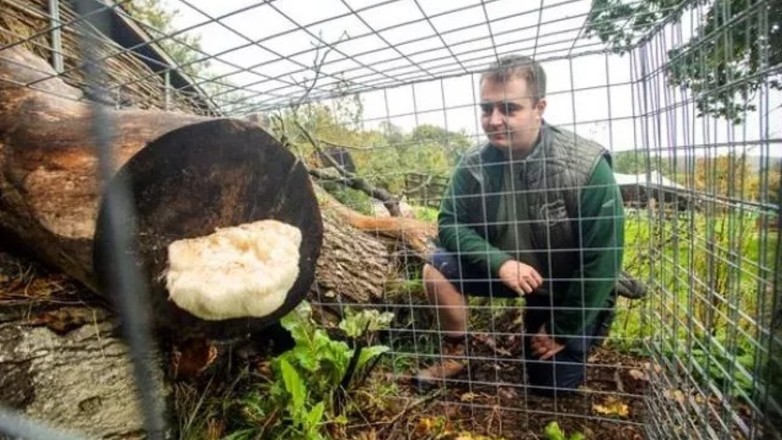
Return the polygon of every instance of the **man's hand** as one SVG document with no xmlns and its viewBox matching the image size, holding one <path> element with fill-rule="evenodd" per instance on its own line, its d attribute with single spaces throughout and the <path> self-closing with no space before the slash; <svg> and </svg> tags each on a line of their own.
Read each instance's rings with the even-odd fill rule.
<svg viewBox="0 0 782 440">
<path fill-rule="evenodd" d="M 509 260 L 502 264 L 498 273 L 501 280 L 504 284 L 522 296 L 531 293 L 543 283 L 543 278 L 533 267 L 514 260 Z"/>
<path fill-rule="evenodd" d="M 565 346 L 556 342 L 546 331 L 545 325 L 543 325 L 538 332 L 531 336 L 531 343 L 530 343 L 533 354 L 541 360 L 546 360 L 551 358 L 565 348 Z"/>
</svg>

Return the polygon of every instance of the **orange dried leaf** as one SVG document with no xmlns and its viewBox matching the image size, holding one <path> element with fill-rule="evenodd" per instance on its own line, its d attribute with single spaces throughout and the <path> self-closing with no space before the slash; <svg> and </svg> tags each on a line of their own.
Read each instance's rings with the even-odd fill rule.
<svg viewBox="0 0 782 440">
<path fill-rule="evenodd" d="M 633 379 L 641 381 L 645 381 L 648 382 L 649 378 L 647 374 L 639 370 L 635 369 L 631 369 L 630 371 L 629 369 L 629 374 Z"/>
<path fill-rule="evenodd" d="M 593 404 L 593 410 L 597 413 L 603 415 L 626 417 L 629 415 L 629 406 L 625 403 L 613 397 L 609 397 L 601 404 Z"/>
</svg>

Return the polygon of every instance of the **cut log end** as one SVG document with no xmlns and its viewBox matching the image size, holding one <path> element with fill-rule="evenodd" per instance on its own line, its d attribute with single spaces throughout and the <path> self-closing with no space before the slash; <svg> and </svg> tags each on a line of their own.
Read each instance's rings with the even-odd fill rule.
<svg viewBox="0 0 782 440">
<path fill-rule="evenodd" d="M 230 120 L 217 120 L 185 126 L 162 136 L 137 153 L 123 166 L 107 186 L 99 212 L 94 241 L 94 266 L 99 285 L 103 291 L 114 291 L 113 276 L 117 273 L 116 260 L 111 256 L 112 224 L 132 232 L 132 249 L 124 249 L 139 266 L 149 283 L 151 320 L 156 328 L 177 339 L 197 337 L 228 339 L 243 336 L 275 322 L 304 299 L 314 279 L 315 264 L 319 256 L 323 232 L 320 211 L 305 166 L 263 130 L 251 124 Z M 203 319 L 171 302 L 166 283 L 169 245 L 179 240 L 207 236 L 219 229 L 271 219 L 276 220 L 300 231 L 301 241 L 298 247 L 298 274 L 280 306 L 260 317 L 237 317 L 216 321 Z M 109 199 L 128 192 L 135 217 L 123 216 L 112 219 L 108 210 Z"/>
</svg>

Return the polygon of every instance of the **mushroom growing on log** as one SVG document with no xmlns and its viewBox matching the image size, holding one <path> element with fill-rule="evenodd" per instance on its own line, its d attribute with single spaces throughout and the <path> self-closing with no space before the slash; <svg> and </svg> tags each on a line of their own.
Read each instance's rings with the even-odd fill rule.
<svg viewBox="0 0 782 440">
<path fill-rule="evenodd" d="M 120 169 L 105 188 L 112 192 L 118 185 L 129 184 L 136 215 L 134 258 L 152 292 L 149 310 L 154 326 L 176 341 L 192 337 L 231 338 L 263 328 L 279 318 L 306 297 L 313 280 L 322 240 L 322 219 L 305 165 L 258 126 L 242 121 L 203 118 L 169 112 L 104 109 L 111 126 L 109 144 Z M 101 206 L 103 197 L 91 129 L 91 107 L 80 99 L 80 93 L 52 74 L 45 61 L 18 47 L 3 50 L 0 59 L 0 230 L 28 246 L 41 260 L 67 273 L 98 293 L 116 268 L 106 253 L 106 212 Z M 271 218 L 296 228 L 300 234 L 298 275 L 278 308 L 259 315 L 219 320 L 203 320 L 175 305 L 165 287 L 169 245 L 174 241 L 211 235 L 219 228 L 233 227 Z"/>
<path fill-rule="evenodd" d="M 323 234 L 321 215 L 306 168 L 296 157 L 260 128 L 247 123 L 230 120 L 215 120 L 188 125 L 169 132 L 149 144 L 124 164 L 107 188 L 108 193 L 117 190 L 119 185 L 126 185 L 132 197 L 131 207 L 136 214 L 136 250 L 133 256 L 150 281 L 152 318 L 156 328 L 186 337 L 231 338 L 262 329 L 290 311 L 305 298 L 313 282 Z M 109 276 L 117 270 L 106 246 L 109 217 L 106 206 L 102 204 L 96 226 L 94 266 L 100 287 L 106 287 Z M 120 218 L 125 227 L 131 227 L 130 219 Z"/>
</svg>

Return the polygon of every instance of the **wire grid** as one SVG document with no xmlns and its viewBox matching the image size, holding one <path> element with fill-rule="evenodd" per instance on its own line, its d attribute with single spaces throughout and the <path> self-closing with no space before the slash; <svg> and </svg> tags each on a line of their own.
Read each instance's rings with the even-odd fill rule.
<svg viewBox="0 0 782 440">
<path fill-rule="evenodd" d="M 22 46 L 47 59 L 51 59 L 59 76 L 71 84 L 82 89 L 87 89 L 80 38 L 88 38 L 98 54 L 97 58 L 105 63 L 107 75 L 102 80 L 107 90 L 103 102 L 117 108 L 130 107 L 178 110 L 199 114 L 213 114 L 217 107 L 204 99 L 205 93 L 181 72 L 170 70 L 173 63 L 159 47 L 150 42 L 152 38 L 132 20 L 121 14 L 117 13 L 119 6 L 108 7 L 100 2 L 85 2 L 85 13 L 79 16 L 70 3 L 45 0 L 23 1 L 3 0 L 2 27 L 0 31 L 0 41 L 5 48 Z M 92 22 L 97 19 L 104 19 L 108 21 L 113 33 L 121 36 L 114 39 L 108 38 L 96 30 Z M 40 88 L 47 78 L 43 78 L 35 83 L 25 85 L 34 88 Z M 59 5 L 53 12 L 51 5 Z M 92 95 L 84 99 L 95 99 Z"/>
<path fill-rule="evenodd" d="M 445 133 L 427 151 L 446 151 L 451 162 L 468 146 L 484 142 L 479 122 L 477 72 L 499 56 L 513 52 L 536 56 L 549 73 L 549 120 L 583 136 L 597 139 L 613 151 L 635 149 L 647 171 L 622 188 L 630 218 L 641 223 L 650 240 L 629 242 L 635 274 L 653 288 L 642 308 L 626 304 L 622 322 L 638 321 L 646 331 L 618 334 L 612 344 L 641 348 L 651 355 L 644 366 L 589 361 L 589 371 L 611 370 L 620 379 L 640 370 L 652 380 L 645 392 L 594 388 L 581 393 L 585 413 L 570 414 L 565 403 L 556 397 L 549 408 L 538 407 L 521 379 L 524 364 L 518 355 L 470 353 L 470 369 L 494 368 L 494 374 L 443 381 L 441 405 L 470 413 L 474 429 L 485 427 L 488 414 L 499 409 L 505 420 L 515 420 L 520 429 L 531 428 L 535 419 L 636 426 L 652 438 L 760 438 L 778 429 L 764 423 L 764 414 L 779 413 L 779 402 L 767 392 L 772 372 L 764 368 L 775 344 L 770 311 L 778 309 L 778 286 L 773 285 L 775 263 L 773 222 L 778 222 L 778 205 L 769 204 L 772 155 L 780 141 L 771 137 L 769 87 L 762 86 L 755 97 L 759 116 L 746 115 L 754 127 L 741 129 L 697 117 L 693 93 L 666 86 L 667 51 L 698 32 L 694 27 L 703 12 L 696 7 L 682 23 L 662 27 L 621 59 L 583 31 L 589 5 L 575 1 L 550 2 L 468 1 L 441 4 L 412 0 L 370 2 L 332 1 L 321 9 L 329 12 L 313 18 L 286 2 L 251 2 L 216 12 L 191 0 L 175 2 L 190 18 L 177 32 L 165 32 L 124 14 L 121 1 L 102 8 L 134 24 L 147 41 L 133 45 L 113 43 L 97 34 L 77 32 L 78 16 L 65 14 L 57 23 L 41 1 L 35 13 L 51 21 L 37 24 L 35 33 L 21 34 L 2 29 L 7 43 L 31 45 L 41 54 L 48 57 L 56 29 L 97 49 L 107 77 L 90 76 L 78 62 L 83 55 L 63 50 L 63 76 L 80 87 L 101 81 L 103 98 L 119 108 L 125 105 L 237 116 L 289 117 L 294 110 L 324 145 L 329 145 L 328 124 L 316 117 L 319 104 L 336 114 L 347 114 L 352 129 L 378 130 L 385 138 L 370 137 L 353 153 L 359 170 L 377 157 L 420 146 L 420 140 L 397 133 L 400 127 L 415 129 L 435 124 L 448 132 L 461 132 L 469 143 Z M 441 357 L 442 327 L 420 291 L 407 285 L 419 269 L 406 265 L 390 283 L 401 286 L 394 297 L 384 296 L 386 307 L 401 316 L 390 333 L 392 365 L 400 380 Z M 744 184 L 720 190 L 716 157 L 727 151 L 758 151 L 763 168 L 760 201 L 746 201 Z M 474 315 L 484 319 L 469 331 L 498 340 L 519 337 L 502 319 L 516 318 L 522 309 L 521 301 L 477 301 L 470 304 Z M 415 173 L 431 176 L 434 171 L 424 154 L 410 173 L 402 176 L 374 170 L 363 175 L 374 185 L 390 185 L 399 193 L 428 185 L 402 183 Z M 646 416 L 633 421 L 588 411 L 608 397 L 646 402 Z M 732 24 L 700 38 L 728 38 L 731 29 L 752 23 L 769 32 L 762 1 L 744 11 L 734 11 Z M 693 175 L 698 160 L 707 160 L 704 183 L 691 178 L 672 186 L 655 170 L 668 160 Z M 200 55 L 188 64 L 137 53 L 141 48 L 159 45 L 193 50 Z M 182 32 L 196 32 L 229 42 L 219 51 L 200 50 L 181 39 Z M 427 193 L 408 192 L 409 204 L 437 206 L 443 191 L 434 188 Z M 313 302 L 322 306 L 362 306 L 341 295 L 341 286 L 333 286 L 338 300 L 325 296 Z M 33 3 L 3 0 L 3 17 L 33 8 Z M 187 74 L 190 67 L 209 62 L 218 75 Z M 250 22 L 269 24 L 260 33 L 242 21 L 251 16 Z M 746 251 L 748 233 L 757 236 L 758 248 Z M 294 142 L 305 142 L 302 134 L 281 129 Z M 170 75 L 178 75 L 186 82 L 172 85 Z M 670 207 L 683 203 L 690 209 L 678 212 Z M 347 200 L 356 210 L 369 208 Z M 767 74 L 779 68 L 765 63 Z M 758 231 L 747 231 L 760 218 Z M 186 96 L 172 106 L 172 96 Z M 736 157 L 727 169 L 736 172 Z"/>
<path fill-rule="evenodd" d="M 769 39 L 768 4 L 755 3 L 742 10 L 731 10 L 732 5 L 722 4 L 713 13 L 723 14 L 725 25 L 698 36 L 695 26 L 704 19 L 704 11 L 697 7 L 675 25 L 656 35 L 636 51 L 633 67 L 640 142 L 647 148 L 639 152 L 651 167 L 659 169 L 666 160 L 687 174 L 675 194 L 692 198 L 698 208 L 679 211 L 665 210 L 663 203 L 649 213 L 648 228 L 653 238 L 649 243 L 650 276 L 656 292 L 645 307 L 645 318 L 660 328 L 647 343 L 660 369 L 650 397 L 651 410 L 658 416 L 650 426 L 657 437 L 678 433 L 689 438 L 779 438 L 779 396 L 769 393 L 779 339 L 772 321 L 779 299 L 779 284 L 775 277 L 779 269 L 778 231 L 780 206 L 771 202 L 778 190 L 762 183 L 755 201 L 751 201 L 751 173 L 758 172 L 761 182 L 779 169 L 779 137 L 772 137 L 774 104 L 769 83 L 762 83 L 749 102 L 757 107 L 757 116 L 741 111 L 742 124 L 732 125 L 698 117 L 697 98 L 744 91 L 746 79 L 728 73 L 724 86 L 707 88 L 698 96 L 688 89 L 668 87 L 670 62 L 668 51 L 683 44 L 683 36 L 694 35 L 690 60 L 699 61 L 721 49 L 730 65 L 734 48 L 743 43 L 760 49 L 760 76 L 779 70 L 769 61 L 766 43 Z M 749 41 L 749 34 L 738 29 L 758 29 L 758 41 Z M 653 196 L 661 200 L 665 196 L 659 190 Z M 769 419 L 761 423 L 765 411 Z"/>
</svg>

